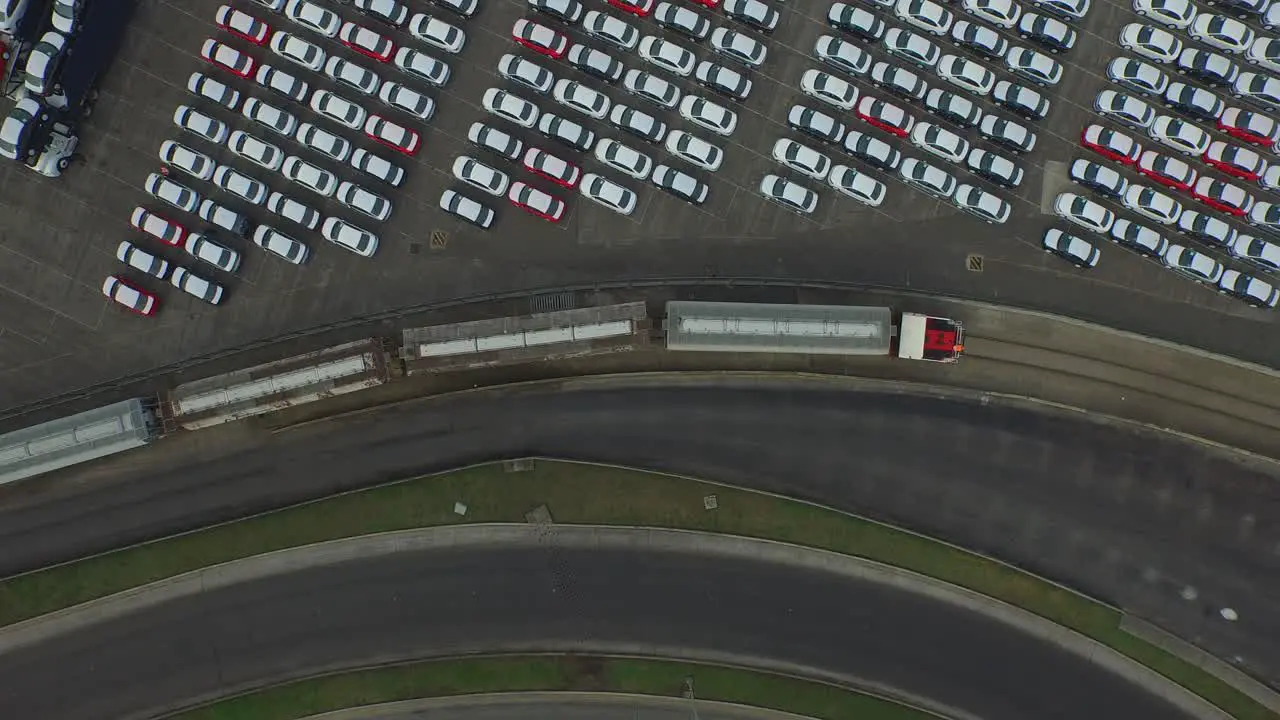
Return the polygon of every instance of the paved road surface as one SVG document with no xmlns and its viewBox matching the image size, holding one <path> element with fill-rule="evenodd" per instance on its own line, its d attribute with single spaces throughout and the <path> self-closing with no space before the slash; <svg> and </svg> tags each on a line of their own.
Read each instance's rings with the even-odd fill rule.
<svg viewBox="0 0 1280 720">
<path fill-rule="evenodd" d="M 670 386 L 658 383 L 571 381 L 413 403 L 285 433 L 266 442 L 241 425 L 188 436 L 154 453 L 131 454 L 55 483 L 9 487 L 0 514 L 0 572 L 14 572 L 333 492 L 482 460 L 535 454 L 614 462 L 680 472 L 787 493 L 893 521 L 999 556 L 1109 599 L 1225 657 L 1236 657 L 1274 683 L 1280 678 L 1280 648 L 1268 638 L 1280 637 L 1280 563 L 1275 480 L 1163 435 L 1138 435 L 1118 428 L 994 405 L 837 390 L 833 385 L 759 380 Z M 1214 619 L 1212 611 L 1220 606 L 1233 606 L 1242 620 L 1230 625 Z M 1180 599 L 1185 587 L 1196 588 L 1196 601 Z"/>
<path fill-rule="evenodd" d="M 0 706 L 16 717 L 68 720 L 143 717 L 162 708 L 243 685 L 387 659 L 518 645 L 587 647 L 617 643 L 718 652 L 799 664 L 882 684 L 989 720 L 1182 718 L 1174 707 L 1075 655 L 953 606 L 885 586 L 787 566 L 733 558 L 663 552 L 501 547 L 409 552 L 281 575 L 212 591 L 113 620 L 0 658 Z"/>
</svg>

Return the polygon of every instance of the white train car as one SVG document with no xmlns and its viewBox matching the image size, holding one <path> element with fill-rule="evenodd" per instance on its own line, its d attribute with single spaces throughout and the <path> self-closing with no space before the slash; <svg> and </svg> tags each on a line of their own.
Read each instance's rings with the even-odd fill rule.
<svg viewBox="0 0 1280 720">
<path fill-rule="evenodd" d="M 35 476 L 143 446 L 160 436 L 161 430 L 154 398 L 135 398 L 14 431 L 0 436 L 0 484 Z"/>
</svg>

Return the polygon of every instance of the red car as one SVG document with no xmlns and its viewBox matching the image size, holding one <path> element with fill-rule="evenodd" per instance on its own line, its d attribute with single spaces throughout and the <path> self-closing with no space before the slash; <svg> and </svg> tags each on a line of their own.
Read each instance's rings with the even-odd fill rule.
<svg viewBox="0 0 1280 720">
<path fill-rule="evenodd" d="M 115 302 L 138 314 L 145 316 L 153 316 L 159 307 L 159 300 L 153 295 L 145 291 L 117 276 L 112 275 L 105 279 L 102 289 L 103 294 Z"/>
<path fill-rule="evenodd" d="M 218 9 L 215 20 L 218 26 L 232 34 L 258 46 L 263 46 L 267 44 L 271 31 L 269 26 L 253 16 L 239 10 L 223 5 Z"/>
<path fill-rule="evenodd" d="M 1218 169 L 1227 174 L 1253 182 L 1257 182 L 1267 168 L 1267 163 L 1254 151 L 1220 141 L 1213 141 L 1203 157 L 1206 163 Z"/>
<path fill-rule="evenodd" d="M 255 67 L 255 62 L 253 58 L 227 45 L 208 38 L 202 47 L 201 54 L 207 61 L 224 68 L 243 78 L 251 78 Z"/>
<path fill-rule="evenodd" d="M 512 184 L 508 192 L 508 198 L 512 204 L 534 215 L 553 222 L 557 222 L 564 216 L 565 204 L 562 200 L 522 182 L 518 181 Z"/>
<path fill-rule="evenodd" d="M 1139 172 L 1160 184 L 1186 192 L 1190 192 L 1197 179 L 1197 172 L 1180 159 L 1160 154 L 1151 150 L 1143 152 L 1136 168 Z"/>
<path fill-rule="evenodd" d="M 1231 107 L 1226 109 L 1218 121 L 1218 127 L 1226 133 L 1250 143 L 1270 147 L 1280 138 L 1280 127 L 1275 120 L 1263 114 L 1243 110 L 1239 108 Z"/>
<path fill-rule="evenodd" d="M 692 0 L 693 3 L 700 4 L 711 9 L 715 9 L 718 5 L 720 0 Z"/>
<path fill-rule="evenodd" d="M 908 136 L 915 123 L 914 119 L 901 108 L 891 103 L 869 96 L 864 96 L 859 102 L 857 109 L 857 114 L 860 118 L 874 126 L 901 137 Z"/>
<path fill-rule="evenodd" d="M 638 16 L 648 16 L 653 11 L 655 4 L 655 0 L 607 0 L 610 4 L 619 9 Z M 713 7 L 713 4 L 708 4 L 709 7 Z"/>
<path fill-rule="evenodd" d="M 184 226 L 139 206 L 134 209 L 129 222 L 135 229 L 150 235 L 171 246 L 183 246 L 188 233 Z"/>
<path fill-rule="evenodd" d="M 558 59 L 563 57 L 569 48 L 569 39 L 564 35 L 559 33 L 544 25 L 525 19 L 515 21 L 512 31 L 512 36 L 515 41 L 541 54 Z"/>
<path fill-rule="evenodd" d="M 1098 124 L 1094 124 L 1086 127 L 1081 136 L 1082 145 L 1112 160 L 1128 165 L 1135 165 L 1142 153 L 1142 146 L 1131 137 L 1123 133 Z"/>
<path fill-rule="evenodd" d="M 354 51 L 383 63 L 387 63 L 391 61 L 396 49 L 393 41 L 381 34 L 350 22 L 345 22 L 339 31 L 338 38 L 343 44 Z"/>
<path fill-rule="evenodd" d="M 541 176 L 563 187 L 571 189 L 577 185 L 582 173 L 579 167 L 545 151 L 535 147 L 530 147 L 526 152 L 523 159 L 524 166 L 532 172 Z"/>
<path fill-rule="evenodd" d="M 1195 186 L 1193 193 L 1197 199 L 1214 208 L 1235 216 L 1245 216 L 1253 207 L 1255 200 L 1252 195 L 1235 185 L 1209 177 L 1203 177 Z"/>
<path fill-rule="evenodd" d="M 364 126 L 364 131 L 371 139 L 407 155 L 414 155 L 420 150 L 421 140 L 419 133 L 373 113 L 367 119 Z"/>
</svg>

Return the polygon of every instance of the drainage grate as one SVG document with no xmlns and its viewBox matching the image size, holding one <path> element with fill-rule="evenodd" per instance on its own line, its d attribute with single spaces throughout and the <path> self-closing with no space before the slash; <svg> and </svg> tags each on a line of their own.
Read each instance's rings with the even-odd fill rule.
<svg viewBox="0 0 1280 720">
<path fill-rule="evenodd" d="M 537 295 L 530 298 L 531 313 L 541 313 L 554 312 L 573 309 L 576 305 L 574 294 L 569 292 L 551 294 Z"/>
<path fill-rule="evenodd" d="M 432 249 L 442 249 L 446 248 L 448 241 L 448 235 L 445 231 L 439 230 L 433 230 L 430 236 L 430 244 Z"/>
<path fill-rule="evenodd" d="M 971 272 L 981 273 L 984 269 L 984 256 L 979 254 L 968 254 L 966 260 L 966 269 Z"/>
</svg>

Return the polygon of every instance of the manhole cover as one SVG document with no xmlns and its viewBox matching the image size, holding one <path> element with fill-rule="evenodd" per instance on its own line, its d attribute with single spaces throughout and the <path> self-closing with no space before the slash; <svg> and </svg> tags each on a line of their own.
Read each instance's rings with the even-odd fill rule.
<svg viewBox="0 0 1280 720">
<path fill-rule="evenodd" d="M 430 244 L 433 249 L 443 249 L 447 246 L 448 238 L 447 233 L 441 230 L 433 230 L 430 237 Z"/>
<path fill-rule="evenodd" d="M 969 254 L 966 259 L 966 267 L 969 272 L 982 272 L 984 268 L 984 257 L 979 254 Z"/>
</svg>

